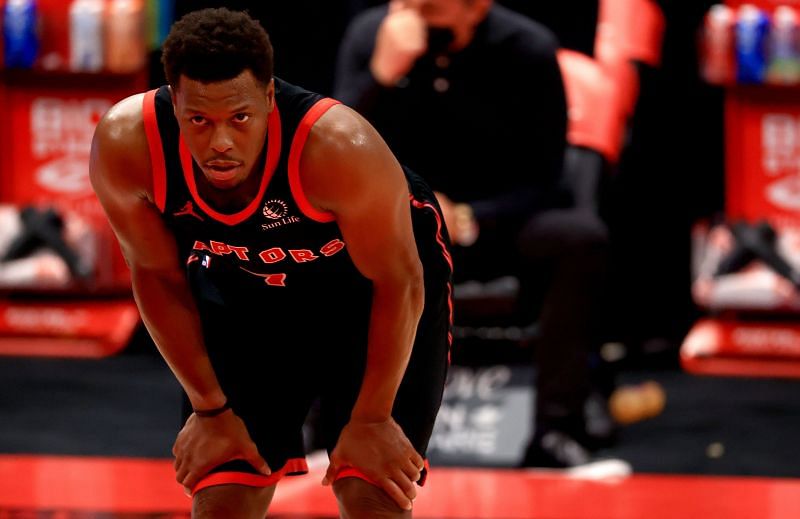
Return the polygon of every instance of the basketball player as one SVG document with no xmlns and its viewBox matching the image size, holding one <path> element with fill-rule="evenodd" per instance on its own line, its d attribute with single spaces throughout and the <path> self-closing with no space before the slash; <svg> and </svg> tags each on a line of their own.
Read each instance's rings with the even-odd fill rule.
<svg viewBox="0 0 800 519">
<path fill-rule="evenodd" d="M 193 517 L 263 518 L 281 477 L 307 472 L 301 429 L 312 401 L 320 399 L 321 427 L 331 461 L 323 483 L 332 485 L 343 517 L 410 517 L 412 502 L 427 473 L 423 457 L 441 399 L 449 352 L 451 266 L 441 214 L 431 191 L 419 178 L 403 170 L 376 131 L 350 108 L 272 77 L 272 50 L 267 34 L 249 15 L 218 8 L 190 13 L 175 24 L 164 45 L 163 61 L 169 86 L 128 98 L 113 107 L 98 125 L 92 146 L 91 179 L 130 266 L 134 295 L 147 328 L 188 397 L 187 418 L 173 448 L 177 480 L 193 495 Z"/>
</svg>

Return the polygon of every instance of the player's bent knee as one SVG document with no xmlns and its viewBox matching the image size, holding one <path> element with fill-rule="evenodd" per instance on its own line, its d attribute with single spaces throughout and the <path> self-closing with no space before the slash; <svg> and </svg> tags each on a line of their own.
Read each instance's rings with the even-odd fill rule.
<svg viewBox="0 0 800 519">
<path fill-rule="evenodd" d="M 361 479 L 349 477 L 338 480 L 332 485 L 339 505 L 341 516 L 346 519 L 373 519 L 408 518 L 412 516 L 411 511 L 404 510 L 383 490 Z"/>
<path fill-rule="evenodd" d="M 193 499 L 192 514 L 192 519 L 264 519 L 275 491 L 275 485 L 268 487 L 251 487 L 240 485 L 231 484 L 208 487 L 196 493 Z"/>
</svg>

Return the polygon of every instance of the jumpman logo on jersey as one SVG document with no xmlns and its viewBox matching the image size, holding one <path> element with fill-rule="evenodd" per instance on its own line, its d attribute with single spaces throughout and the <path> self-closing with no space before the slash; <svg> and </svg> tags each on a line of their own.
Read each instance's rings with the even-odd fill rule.
<svg viewBox="0 0 800 519">
<path fill-rule="evenodd" d="M 192 216 L 196 218 L 201 221 L 204 221 L 203 217 L 198 214 L 194 209 L 193 203 L 191 201 L 187 201 L 185 205 L 178 211 L 174 212 L 174 216 L 182 216 L 187 215 Z"/>
</svg>

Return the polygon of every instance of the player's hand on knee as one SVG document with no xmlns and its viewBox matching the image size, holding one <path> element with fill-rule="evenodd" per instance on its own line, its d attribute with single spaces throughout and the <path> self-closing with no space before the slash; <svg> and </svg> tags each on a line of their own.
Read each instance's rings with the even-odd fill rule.
<svg viewBox="0 0 800 519">
<path fill-rule="evenodd" d="M 271 471 L 266 462 L 260 455 L 245 426 L 243 421 L 230 410 L 213 417 L 199 417 L 195 414 L 191 415 L 177 437 L 172 450 L 175 460 L 176 480 L 189 491 L 214 467 L 235 459 L 243 459 L 264 475 L 269 475 Z"/>
<path fill-rule="evenodd" d="M 384 421 L 375 422 L 351 420 L 342 431 L 336 446 L 330 455 L 330 463 L 322 485 L 328 485 L 333 483 L 339 471 L 346 467 L 355 467 L 368 478 L 379 485 L 402 509 L 411 509 L 412 502 L 416 497 L 416 483 L 419 479 L 424 465 L 423 459 L 416 451 L 397 423 L 390 418 Z"/>
</svg>

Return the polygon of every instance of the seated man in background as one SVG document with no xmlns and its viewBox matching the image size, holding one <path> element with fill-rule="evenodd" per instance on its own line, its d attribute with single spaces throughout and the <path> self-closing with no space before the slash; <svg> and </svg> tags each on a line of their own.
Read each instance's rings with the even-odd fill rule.
<svg viewBox="0 0 800 519">
<path fill-rule="evenodd" d="M 563 83 L 555 54 L 558 44 L 551 32 L 529 19 L 486 0 L 393 0 L 387 5 L 367 10 L 353 20 L 340 47 L 334 96 L 358 110 L 375 125 L 402 161 L 419 172 L 436 191 L 454 243 L 455 281 L 514 275 L 521 281 L 520 314 L 529 322 L 539 317 L 541 334 L 534 356 L 538 372 L 535 432 L 522 463 L 526 466 L 575 466 L 589 461 L 583 410 L 589 391 L 588 353 L 590 348 L 593 307 L 605 267 L 607 229 L 594 213 L 570 209 L 569 192 L 561 185 L 566 138 L 567 110 Z M 547 290 L 541 314 L 528 300 Z"/>
</svg>

